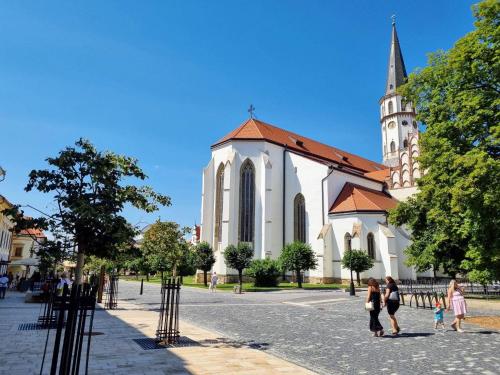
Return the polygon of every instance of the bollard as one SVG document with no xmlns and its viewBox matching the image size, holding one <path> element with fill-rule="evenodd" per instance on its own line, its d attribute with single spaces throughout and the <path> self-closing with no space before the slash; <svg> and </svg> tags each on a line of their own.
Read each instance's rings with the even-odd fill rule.
<svg viewBox="0 0 500 375">
<path fill-rule="evenodd" d="M 144 279 L 141 279 L 140 296 L 141 295 L 143 295 L 143 287 Z"/>
</svg>

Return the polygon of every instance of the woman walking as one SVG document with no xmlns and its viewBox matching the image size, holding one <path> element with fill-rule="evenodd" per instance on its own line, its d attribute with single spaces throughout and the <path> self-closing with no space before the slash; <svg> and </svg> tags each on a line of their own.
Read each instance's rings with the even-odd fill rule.
<svg viewBox="0 0 500 375">
<path fill-rule="evenodd" d="M 458 284 L 456 280 L 451 280 L 448 290 L 448 307 L 453 309 L 455 318 L 451 326 L 455 331 L 462 333 L 464 331 L 461 327 L 462 320 L 464 319 L 467 312 L 467 307 L 464 296 L 463 290 Z"/>
<path fill-rule="evenodd" d="M 392 335 L 396 335 L 399 334 L 400 330 L 395 314 L 399 308 L 400 303 L 399 300 L 399 290 L 394 280 L 390 275 L 385 278 L 386 284 L 386 288 L 384 298 L 384 302 L 387 307 L 387 311 L 389 315 L 390 322 Z"/>
<path fill-rule="evenodd" d="M 366 299 L 366 304 L 371 304 L 369 311 L 370 315 L 370 320 L 369 327 L 371 332 L 373 332 L 375 337 L 381 337 L 385 334 L 382 326 L 379 320 L 379 316 L 381 309 L 381 295 L 379 286 L 378 282 L 374 278 L 370 278 L 368 282 L 368 293 Z"/>
</svg>

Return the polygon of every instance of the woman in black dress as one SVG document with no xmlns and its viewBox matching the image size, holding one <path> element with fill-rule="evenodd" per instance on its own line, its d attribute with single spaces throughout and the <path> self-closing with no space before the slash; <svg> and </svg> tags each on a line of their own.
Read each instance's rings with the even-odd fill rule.
<svg viewBox="0 0 500 375">
<path fill-rule="evenodd" d="M 381 294 L 378 282 L 374 279 L 370 278 L 368 282 L 368 293 L 366 299 L 366 303 L 373 302 L 373 310 L 369 311 L 370 315 L 370 322 L 369 326 L 371 332 L 373 332 L 375 337 L 380 337 L 384 335 L 383 328 L 379 320 L 379 316 L 381 309 Z"/>
<path fill-rule="evenodd" d="M 400 304 L 399 299 L 399 290 L 394 280 L 390 275 L 385 278 L 386 284 L 386 288 L 384 298 L 384 302 L 387 307 L 387 311 L 389 315 L 391 327 L 392 334 L 395 335 L 399 334 L 400 330 L 395 314 L 399 308 Z"/>
</svg>

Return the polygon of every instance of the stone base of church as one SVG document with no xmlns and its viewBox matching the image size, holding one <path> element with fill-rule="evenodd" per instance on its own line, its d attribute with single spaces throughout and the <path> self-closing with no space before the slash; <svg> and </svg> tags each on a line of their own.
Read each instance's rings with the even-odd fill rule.
<svg viewBox="0 0 500 375">
<path fill-rule="evenodd" d="M 220 284 L 233 283 L 238 283 L 239 279 L 238 280 L 238 275 L 224 275 L 218 274 L 218 283 Z M 204 281 L 204 277 L 202 272 L 196 274 L 195 281 L 197 283 L 203 283 Z M 243 282 L 253 282 L 253 278 L 243 275 Z M 211 272 L 207 272 L 207 282 L 210 283 L 211 276 Z"/>
<path fill-rule="evenodd" d="M 304 282 L 315 284 L 336 284 L 341 283 L 341 279 L 340 278 L 328 277 L 314 277 L 311 276 L 303 278 L 307 281 Z"/>
</svg>

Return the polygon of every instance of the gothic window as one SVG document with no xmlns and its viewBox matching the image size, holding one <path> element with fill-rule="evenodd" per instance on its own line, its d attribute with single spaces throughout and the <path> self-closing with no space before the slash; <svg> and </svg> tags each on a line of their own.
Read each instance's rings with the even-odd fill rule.
<svg viewBox="0 0 500 375">
<path fill-rule="evenodd" d="M 396 151 L 395 144 L 395 142 L 393 141 L 391 141 L 390 146 L 391 153 Z"/>
<path fill-rule="evenodd" d="M 403 143 L 403 147 L 406 148 L 408 147 L 408 141 L 406 138 Z"/>
<path fill-rule="evenodd" d="M 414 129 L 417 129 L 417 122 L 415 121 L 413 121 L 413 125 Z"/>
<path fill-rule="evenodd" d="M 388 106 L 388 113 L 391 114 L 393 113 L 393 105 L 392 101 L 389 101 Z"/>
<path fill-rule="evenodd" d="M 222 220 L 223 206 L 224 184 L 224 165 L 221 163 L 217 171 L 216 178 L 216 195 L 215 218 L 215 243 L 221 242 L 222 238 Z"/>
<path fill-rule="evenodd" d="M 384 155 L 387 154 L 387 147 L 384 143 Z"/>
<path fill-rule="evenodd" d="M 406 109 L 406 104 L 402 99 L 401 104 L 401 111 L 405 111 Z"/>
<path fill-rule="evenodd" d="M 409 123 L 405 120 L 403 120 L 402 123 L 403 126 L 407 126 L 408 124 Z"/>
<path fill-rule="evenodd" d="M 367 236 L 367 245 L 368 255 L 373 259 L 375 259 L 375 244 L 374 237 L 373 233 L 369 232 Z"/>
<path fill-rule="evenodd" d="M 305 243 L 306 241 L 306 219 L 305 200 L 303 195 L 299 193 L 295 196 L 294 203 L 294 241 L 299 241 Z"/>
<path fill-rule="evenodd" d="M 240 171 L 240 188 L 239 211 L 239 242 L 253 242 L 254 238 L 254 224 L 255 202 L 255 169 L 253 164 L 248 158 L 243 164 Z"/>
<path fill-rule="evenodd" d="M 351 239 L 352 239 L 350 234 L 348 233 L 346 233 L 344 237 L 344 252 L 350 250 L 351 250 Z"/>
</svg>

